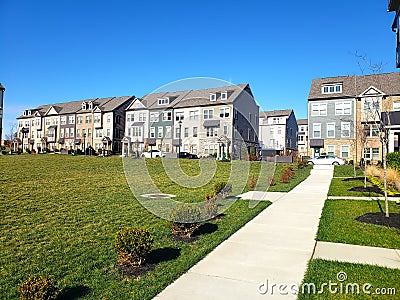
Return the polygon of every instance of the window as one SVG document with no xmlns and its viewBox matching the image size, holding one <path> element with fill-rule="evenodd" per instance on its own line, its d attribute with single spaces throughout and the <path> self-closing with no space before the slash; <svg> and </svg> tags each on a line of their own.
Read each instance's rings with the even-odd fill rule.
<svg viewBox="0 0 400 300">
<path fill-rule="evenodd" d="M 375 124 L 370 124 L 372 125 L 366 124 L 364 126 L 364 133 L 366 137 L 379 137 L 379 126 Z"/>
<path fill-rule="evenodd" d="M 396 101 L 394 102 L 393 103 L 393 111 L 400 111 L 400 101 Z"/>
<path fill-rule="evenodd" d="M 298 135 L 298 141 L 300 142 L 304 142 L 304 136 L 302 135 Z"/>
<path fill-rule="evenodd" d="M 325 103 L 322 103 L 318 104 L 311 104 L 311 115 L 314 116 L 326 116 L 327 114 L 327 104 Z"/>
<path fill-rule="evenodd" d="M 139 113 L 139 122 L 145 122 L 146 120 L 146 113 Z"/>
<path fill-rule="evenodd" d="M 60 130 L 60 138 L 63 138 L 64 136 L 64 130 L 62 127 Z"/>
<path fill-rule="evenodd" d="M 335 123 L 327 123 L 327 138 L 334 138 L 335 136 Z"/>
<path fill-rule="evenodd" d="M 159 113 L 157 112 L 153 112 L 151 113 L 150 114 L 150 122 L 158 122 L 159 120 Z"/>
<path fill-rule="evenodd" d="M 88 109 L 91 110 L 93 109 L 93 103 L 91 102 L 89 102 Z"/>
<path fill-rule="evenodd" d="M 313 126 L 313 137 L 316 138 L 321 138 L 321 124 L 319 123 L 314 123 Z"/>
<path fill-rule="evenodd" d="M 281 127 L 278 127 L 278 131 L 277 132 L 279 135 L 282 134 L 282 130 Z"/>
<path fill-rule="evenodd" d="M 199 116 L 198 117 L 198 112 L 197 110 L 195 111 L 190 111 L 189 116 L 189 120 L 198 120 Z"/>
<path fill-rule="evenodd" d="M 176 112 L 175 116 L 175 120 L 178 121 L 180 121 L 184 119 L 184 112 Z"/>
<path fill-rule="evenodd" d="M 212 119 L 213 117 L 213 109 L 206 109 L 204 110 L 203 111 L 203 118 L 206 119 Z"/>
<path fill-rule="evenodd" d="M 341 93 L 342 91 L 342 83 L 332 83 L 334 84 L 330 84 L 322 85 L 322 86 L 321 90 L 322 94 L 328 94 L 337 93 Z"/>
<path fill-rule="evenodd" d="M 226 135 L 228 134 L 228 127 L 229 126 L 225 125 L 223 127 L 223 134 Z"/>
<path fill-rule="evenodd" d="M 214 93 L 210 93 L 210 101 L 216 101 L 216 94 Z"/>
<path fill-rule="evenodd" d="M 92 117 L 90 116 L 86 116 L 85 121 L 87 124 L 90 123 L 92 123 Z"/>
<path fill-rule="evenodd" d="M 379 148 L 364 148 L 363 155 L 364 159 L 373 160 L 379 160 Z"/>
<path fill-rule="evenodd" d="M 86 104 L 84 101 L 82 104 L 82 110 L 86 110 Z"/>
<path fill-rule="evenodd" d="M 60 120 L 60 124 L 62 125 L 66 125 L 66 116 L 61 116 Z"/>
<path fill-rule="evenodd" d="M 198 128 L 197 127 L 193 127 L 193 137 L 197 137 L 198 135 Z"/>
<path fill-rule="evenodd" d="M 107 118 L 107 123 L 111 123 L 111 115 L 108 115 Z"/>
<path fill-rule="evenodd" d="M 165 138 L 171 138 L 171 126 L 166 126 L 165 129 L 166 133 L 165 131 Z"/>
<path fill-rule="evenodd" d="M 164 98 L 166 99 L 158 99 L 158 105 L 165 105 L 169 104 L 169 98 Z"/>
<path fill-rule="evenodd" d="M 364 115 L 365 114 L 371 114 L 376 115 L 374 114 L 379 114 L 380 110 L 380 101 L 378 100 L 368 99 L 364 99 L 363 108 Z"/>
<path fill-rule="evenodd" d="M 218 135 L 218 128 L 214 127 L 209 127 L 208 129 L 207 127 L 206 136 L 209 137 L 213 137 Z"/>
<path fill-rule="evenodd" d="M 90 129 L 88 129 L 88 136 L 87 134 L 88 138 L 90 138 L 92 137 L 92 130 Z"/>
<path fill-rule="evenodd" d="M 141 137 L 142 135 L 142 127 L 134 126 L 136 127 L 132 127 L 132 136 L 135 137 Z"/>
<path fill-rule="evenodd" d="M 327 145 L 326 148 L 326 154 L 329 155 L 334 156 L 335 154 L 335 146 L 333 145 Z"/>
<path fill-rule="evenodd" d="M 348 122 L 342 122 L 341 125 L 341 137 L 350 137 L 350 123 Z"/>
<path fill-rule="evenodd" d="M 74 138 L 74 129 L 72 128 L 70 128 L 70 137 L 73 138 Z"/>
<path fill-rule="evenodd" d="M 274 134 L 274 127 L 271 126 L 270 129 L 270 133 L 271 135 Z"/>
<path fill-rule="evenodd" d="M 133 122 L 134 120 L 134 114 L 129 114 L 128 112 L 127 117 L 127 122 Z M 95 124 L 96 122 L 96 116 L 95 118 Z"/>
<path fill-rule="evenodd" d="M 223 108 L 219 109 L 219 112 L 220 118 L 228 118 L 230 115 L 230 109 L 228 108 Z"/>
<path fill-rule="evenodd" d="M 69 116 L 69 118 L 68 119 L 70 120 L 68 120 L 69 124 L 75 124 L 75 116 Z"/>
<path fill-rule="evenodd" d="M 58 125 L 58 118 L 53 118 L 53 125 Z"/>
<path fill-rule="evenodd" d="M 171 121 L 172 119 L 172 112 L 170 111 L 166 111 L 168 112 L 163 112 L 163 118 L 162 116 L 163 121 Z"/>
<path fill-rule="evenodd" d="M 300 126 L 300 132 L 305 132 L 305 126 Z"/>
<path fill-rule="evenodd" d="M 226 100 L 227 98 L 227 92 L 223 92 L 222 94 L 221 92 L 221 100 Z"/>
<path fill-rule="evenodd" d="M 65 131 L 65 137 L 68 138 L 69 138 L 69 128 L 66 128 Z"/>
<path fill-rule="evenodd" d="M 150 127 L 150 138 L 155 138 L 155 127 Z"/>
<path fill-rule="evenodd" d="M 352 103 L 349 101 L 346 101 L 342 102 L 336 102 L 335 105 L 335 115 L 351 115 L 351 109 Z"/>
<path fill-rule="evenodd" d="M 236 119 L 238 119 L 238 112 L 235 108 L 234 111 L 234 119 L 238 120 Z"/>
<path fill-rule="evenodd" d="M 184 130 L 184 136 L 185 138 L 189 137 L 189 128 L 185 127 Z"/>
<path fill-rule="evenodd" d="M 109 129 L 107 129 L 107 135 L 109 138 L 111 134 L 111 130 Z"/>
<path fill-rule="evenodd" d="M 80 129 L 77 129 L 77 136 L 76 134 L 77 138 L 80 138 Z"/>
<path fill-rule="evenodd" d="M 80 124 L 82 124 L 83 120 L 83 117 L 81 116 L 80 115 L 77 119 L 77 123 Z"/>
<path fill-rule="evenodd" d="M 158 127 L 158 138 L 163 138 L 163 127 Z"/>
<path fill-rule="evenodd" d="M 350 151 L 349 153 L 350 146 L 348 145 L 341 145 L 340 156 L 343 158 L 349 158 L 350 156 Z"/>
<path fill-rule="evenodd" d="M 96 129 L 95 135 L 97 139 L 98 138 L 102 137 L 102 130 L 100 129 Z M 128 135 L 130 135 L 130 134 L 128 131 Z M 130 130 L 130 129 L 131 128 L 127 129 Z"/>
<path fill-rule="evenodd" d="M 99 115 L 95 115 L 94 118 L 94 123 L 101 123 L 101 116 Z M 132 113 L 132 122 L 133 120 L 133 116 L 134 116 Z"/>
<path fill-rule="evenodd" d="M 175 136 L 176 138 L 180 138 L 181 136 L 180 132 L 180 128 L 178 127 L 176 128 L 175 129 Z"/>
</svg>

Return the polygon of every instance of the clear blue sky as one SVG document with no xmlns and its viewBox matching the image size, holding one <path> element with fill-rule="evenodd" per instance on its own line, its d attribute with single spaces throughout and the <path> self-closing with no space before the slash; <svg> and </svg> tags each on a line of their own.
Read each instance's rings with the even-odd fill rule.
<svg viewBox="0 0 400 300">
<path fill-rule="evenodd" d="M 390 29 L 395 15 L 387 12 L 387 0 L 287 1 L 165 1 L 41 0 L 0 0 L 0 82 L 6 87 L 4 131 L 25 108 L 32 108 L 44 104 L 100 97 L 130 95 L 142 96 L 169 82 L 190 77 L 213 77 L 236 83 L 249 83 L 262 110 L 294 108 L 297 119 L 307 117 L 307 98 L 312 78 L 357 74 L 361 73 L 354 54 L 359 51 L 373 62 L 383 62 L 382 72 L 398 71 L 395 67 L 395 35 Z"/>
</svg>

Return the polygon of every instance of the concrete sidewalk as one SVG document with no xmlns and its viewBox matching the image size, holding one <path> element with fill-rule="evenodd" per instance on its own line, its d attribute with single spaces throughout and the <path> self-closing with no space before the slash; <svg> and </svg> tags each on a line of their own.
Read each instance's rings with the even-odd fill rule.
<svg viewBox="0 0 400 300">
<path fill-rule="evenodd" d="M 319 241 L 316 245 L 315 252 L 313 258 L 338 261 L 343 262 L 356 263 L 374 265 L 390 268 L 400 269 L 400 250 L 365 246 L 353 245 L 339 243 L 323 242 Z"/>
<path fill-rule="evenodd" d="M 275 289 L 266 291 L 267 283 L 269 287 L 275 283 L 300 284 L 306 271 L 308 261 L 312 256 L 315 244 L 315 238 L 322 210 L 333 174 L 333 166 L 314 166 L 310 176 L 290 192 L 284 195 L 228 239 L 221 244 L 202 260 L 158 295 L 155 299 L 216 299 L 264 299 L 272 295 L 286 299 L 296 299 L 296 295 L 289 294 L 284 296 Z"/>
</svg>

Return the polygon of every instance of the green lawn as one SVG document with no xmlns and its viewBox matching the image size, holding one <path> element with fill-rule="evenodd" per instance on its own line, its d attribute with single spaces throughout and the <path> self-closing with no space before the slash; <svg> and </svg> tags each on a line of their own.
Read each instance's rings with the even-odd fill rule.
<svg viewBox="0 0 400 300">
<path fill-rule="evenodd" d="M 306 274 L 303 280 L 305 294 L 301 292 L 303 288 L 299 288 L 300 293 L 298 299 L 302 300 L 305 299 L 399 299 L 400 287 L 400 270 L 368 265 L 355 264 L 338 262 L 316 259 L 310 261 Z M 342 275 L 346 274 L 347 279 L 343 281 L 338 280 L 338 273 Z M 314 284 L 316 288 L 314 293 L 310 284 Z M 331 290 L 336 293 L 330 293 L 329 286 L 331 281 Z M 359 294 L 357 294 L 357 285 L 359 288 Z M 311 293 L 309 293 L 309 285 Z"/>
<path fill-rule="evenodd" d="M 380 212 L 380 206 L 385 210 L 384 201 L 369 201 L 347 200 L 326 200 L 319 226 L 317 236 L 317 240 L 324 241 L 350 244 L 390 248 L 400 249 L 400 230 L 395 228 L 390 228 L 382 226 L 358 222 L 354 218 L 370 212 Z M 393 202 L 389 202 L 390 212 L 395 213 L 400 213 L 400 207 Z"/>
<path fill-rule="evenodd" d="M 341 196 L 364 197 L 382 197 L 383 195 L 382 193 L 378 193 L 374 191 L 355 191 L 350 189 L 359 188 L 364 188 L 364 177 L 358 177 L 356 178 L 332 178 L 330 186 L 328 193 L 329 196 Z M 367 179 L 367 187 L 372 188 L 373 186 Z"/>
<path fill-rule="evenodd" d="M 262 202 L 253 209 L 249 209 L 247 201 L 236 201 L 226 212 L 221 222 L 217 221 L 208 222 L 208 228 L 215 229 L 210 231 L 205 230 L 196 241 L 189 243 L 174 241 L 166 221 L 157 217 L 144 209 L 134 197 L 127 183 L 122 165 L 122 159 L 117 157 L 100 158 L 96 157 L 53 155 L 22 155 L 18 156 L 0 156 L 0 205 L 2 212 L 0 238 L 1 243 L 0 270 L 0 294 L 3 299 L 18 299 L 17 285 L 30 274 L 48 274 L 58 281 L 65 293 L 63 298 L 96 299 L 151 299 L 218 245 L 269 205 L 269 202 Z M 151 254 L 154 260 L 159 262 L 153 270 L 137 280 L 126 279 L 115 271 L 116 254 L 112 247 L 115 233 L 123 227 L 141 226 L 148 228 L 155 238 L 154 250 Z M 197 189 L 183 188 L 167 178 L 161 166 L 161 159 L 146 160 L 153 180 L 159 184 L 162 192 L 170 192 L 177 195 L 177 200 L 186 202 L 203 201 L 205 194 L 212 192 L 214 183 L 228 178 L 231 167 L 230 163 L 217 162 L 215 175 L 209 183 Z M 199 160 L 180 160 L 180 164 L 184 172 L 190 175 L 196 175 L 200 173 Z M 251 162 L 250 173 L 256 176 L 261 167 L 261 162 Z M 247 182 L 246 174 L 240 175 Z M 143 178 L 137 178 L 138 185 Z M 248 183 L 244 190 L 249 190 Z"/>
<path fill-rule="evenodd" d="M 354 169 L 353 165 L 338 165 L 334 167 L 334 177 L 354 177 Z M 363 170 L 356 166 L 356 177 L 362 177 L 363 175 Z"/>
</svg>

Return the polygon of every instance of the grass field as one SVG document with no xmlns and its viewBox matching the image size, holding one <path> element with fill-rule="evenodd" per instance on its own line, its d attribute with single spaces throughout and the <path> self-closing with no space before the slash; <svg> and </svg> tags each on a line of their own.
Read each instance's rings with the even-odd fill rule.
<svg viewBox="0 0 400 300">
<path fill-rule="evenodd" d="M 301 293 L 302 289 L 299 289 L 300 293 L 298 299 L 302 300 L 307 299 L 399 299 L 400 287 L 400 270 L 367 265 L 355 264 L 338 262 L 316 259 L 310 261 L 308 269 L 302 283 L 314 284 L 316 288 L 314 293 L 311 286 L 310 293 L 307 285 L 303 285 L 305 293 Z M 331 281 L 331 292 L 328 288 Z M 342 277 L 345 273 L 346 280 Z"/>
<path fill-rule="evenodd" d="M 176 241 L 171 238 L 171 232 L 166 221 L 157 217 L 144 209 L 134 197 L 126 181 L 121 159 L 117 157 L 77 157 L 57 155 L 0 156 L 0 205 L 3 217 L 1 218 L 0 295 L 2 299 L 18 299 L 17 285 L 29 275 L 49 274 L 58 281 L 63 291 L 62 298 L 97 299 L 150 299 L 202 258 L 219 244 L 268 206 L 270 202 L 262 202 L 253 209 L 248 209 L 248 201 L 236 201 L 226 212 L 221 222 L 215 221 L 206 223 L 211 230 L 204 230 L 194 242 L 188 243 Z M 117 255 L 113 249 L 113 240 L 116 232 L 122 228 L 140 226 L 148 228 L 155 238 L 154 249 L 150 256 L 157 266 L 141 278 L 133 280 L 122 276 L 115 269 Z M 204 195 L 212 192 L 214 183 L 218 180 L 225 179 L 230 170 L 230 163 L 218 163 L 215 178 L 208 184 L 196 190 L 183 188 L 167 179 L 160 166 L 162 161 L 154 159 L 148 161 L 151 177 L 162 186 L 162 191 L 177 194 L 177 199 L 186 202 L 204 200 Z M 185 173 L 195 176 L 200 170 L 197 160 L 181 160 L 180 164 Z M 256 175 L 260 167 L 260 162 L 251 162 L 251 173 Z"/>
<path fill-rule="evenodd" d="M 374 212 L 380 212 L 381 208 L 385 209 L 384 201 L 369 201 L 347 200 L 326 200 L 319 226 L 317 236 L 317 240 L 324 241 L 351 244 L 369 246 L 391 248 L 400 249 L 400 230 L 396 228 L 390 228 L 383 226 L 358 222 L 355 218 L 364 214 Z M 400 213 L 400 207 L 391 201 L 389 205 L 391 213 Z"/>
</svg>

